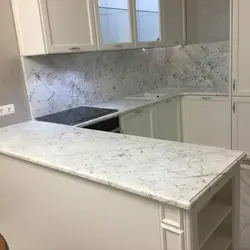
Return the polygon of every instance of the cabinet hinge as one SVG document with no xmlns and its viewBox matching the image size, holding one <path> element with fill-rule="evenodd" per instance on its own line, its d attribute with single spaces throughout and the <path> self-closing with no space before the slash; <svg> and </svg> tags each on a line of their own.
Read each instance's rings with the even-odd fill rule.
<svg viewBox="0 0 250 250">
<path fill-rule="evenodd" d="M 233 113 L 237 112 L 236 111 L 236 105 L 234 101 L 233 106 Z"/>
<path fill-rule="evenodd" d="M 234 78 L 233 83 L 233 89 L 235 92 L 235 87 L 236 81 Z"/>
</svg>

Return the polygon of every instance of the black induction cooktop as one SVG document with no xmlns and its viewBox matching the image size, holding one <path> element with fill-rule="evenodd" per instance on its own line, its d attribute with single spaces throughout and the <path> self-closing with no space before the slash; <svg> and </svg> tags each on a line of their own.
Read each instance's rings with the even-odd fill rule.
<svg viewBox="0 0 250 250">
<path fill-rule="evenodd" d="M 60 124 L 66 125 L 70 125 L 72 126 L 78 124 L 97 118 L 110 114 L 117 112 L 119 110 L 109 109 L 105 109 L 101 108 L 91 107 L 82 106 L 77 108 L 71 109 L 64 111 L 36 118 L 36 120 L 41 121 Z"/>
</svg>

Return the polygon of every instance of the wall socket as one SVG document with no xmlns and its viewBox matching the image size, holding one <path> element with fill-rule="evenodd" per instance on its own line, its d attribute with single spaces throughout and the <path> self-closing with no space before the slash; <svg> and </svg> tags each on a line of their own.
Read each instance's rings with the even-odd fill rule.
<svg viewBox="0 0 250 250">
<path fill-rule="evenodd" d="M 15 112 L 15 108 L 14 104 L 10 104 L 8 105 L 0 106 L 0 116 L 4 116 L 14 114 Z"/>
</svg>

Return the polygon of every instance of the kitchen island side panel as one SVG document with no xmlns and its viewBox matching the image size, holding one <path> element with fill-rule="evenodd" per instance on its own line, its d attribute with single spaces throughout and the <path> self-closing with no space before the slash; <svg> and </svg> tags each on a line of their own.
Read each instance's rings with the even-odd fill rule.
<svg viewBox="0 0 250 250">
<path fill-rule="evenodd" d="M 133 249 L 142 250 L 161 250 L 162 242 L 160 210 L 160 206 L 159 202 L 148 199 L 93 182 L 74 176 L 0 154 L 0 195 L 1 199 L 0 214 L 0 232 L 6 237 L 11 249 L 28 250 L 38 250 L 51 249 L 55 250 L 78 249 L 99 250 L 103 249 L 116 250 L 129 250 Z"/>
</svg>

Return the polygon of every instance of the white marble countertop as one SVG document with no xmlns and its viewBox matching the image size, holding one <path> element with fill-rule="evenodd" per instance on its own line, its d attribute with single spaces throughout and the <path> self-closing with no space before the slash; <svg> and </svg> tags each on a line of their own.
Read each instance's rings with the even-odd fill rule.
<svg viewBox="0 0 250 250">
<path fill-rule="evenodd" d="M 228 89 L 219 88 L 215 89 L 195 89 L 189 88 L 185 89 L 169 88 L 162 88 L 159 92 L 165 91 L 167 95 L 157 99 L 143 99 L 137 98 L 139 99 L 133 98 L 129 99 L 125 98 L 122 98 L 118 100 L 114 100 L 97 104 L 91 106 L 95 107 L 104 108 L 115 109 L 119 111 L 102 117 L 93 119 L 89 121 L 78 124 L 77 127 L 85 127 L 89 125 L 118 116 L 126 113 L 134 111 L 137 109 L 149 106 L 160 102 L 169 99 L 173 98 L 187 95 L 204 96 L 229 96 Z"/>
<path fill-rule="evenodd" d="M 227 150 L 225 149 L 194 145 L 118 134 L 95 131 L 73 127 L 35 121 L 28 122 L 0 129 L 0 153 L 5 154 L 57 170 L 120 189 L 142 196 L 186 209 L 191 209 L 193 202 L 204 192 L 208 190 L 213 180 L 227 173 L 234 163 L 241 160 L 245 155 L 243 152 Z"/>
</svg>

